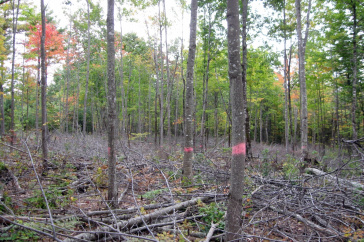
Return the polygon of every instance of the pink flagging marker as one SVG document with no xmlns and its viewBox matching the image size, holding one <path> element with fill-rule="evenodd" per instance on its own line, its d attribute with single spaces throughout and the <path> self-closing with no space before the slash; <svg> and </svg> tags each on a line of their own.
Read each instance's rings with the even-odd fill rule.
<svg viewBox="0 0 364 242">
<path fill-rule="evenodd" d="M 246 143 L 244 142 L 242 143 L 241 143 L 232 147 L 232 155 L 239 155 L 241 154 L 246 155 Z"/>
<path fill-rule="evenodd" d="M 185 147 L 184 150 L 185 153 L 189 153 L 193 152 L 193 148 L 191 147 Z"/>
</svg>

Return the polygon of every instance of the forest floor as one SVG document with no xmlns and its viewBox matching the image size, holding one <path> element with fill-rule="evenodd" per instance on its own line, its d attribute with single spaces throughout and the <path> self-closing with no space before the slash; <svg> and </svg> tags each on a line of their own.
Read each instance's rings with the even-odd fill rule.
<svg viewBox="0 0 364 242">
<path fill-rule="evenodd" d="M 161 148 L 146 140 L 135 140 L 125 143 L 118 141 L 117 156 L 117 177 L 119 197 L 119 209 L 110 209 L 107 202 L 107 137 L 99 135 L 76 135 L 53 132 L 49 140 L 49 161 L 53 166 L 45 176 L 41 176 L 42 164 L 40 143 L 33 133 L 18 139 L 12 149 L 4 138 L 0 143 L 0 179 L 1 183 L 0 220 L 0 241 L 122 241 L 222 241 L 224 233 L 224 219 L 229 188 L 229 176 L 231 149 L 227 147 L 226 140 L 221 140 L 217 145 L 209 144 L 205 152 L 196 152 L 194 158 L 194 185 L 186 186 L 181 185 L 181 172 L 183 155 L 181 143 L 170 142 Z M 283 146 L 253 143 L 253 156 L 246 166 L 244 183 L 242 240 L 247 241 L 364 241 L 364 160 L 363 139 L 356 141 L 344 141 L 337 150 L 321 147 L 310 147 L 311 162 L 302 167 L 298 159 L 298 152 L 287 155 Z"/>
</svg>

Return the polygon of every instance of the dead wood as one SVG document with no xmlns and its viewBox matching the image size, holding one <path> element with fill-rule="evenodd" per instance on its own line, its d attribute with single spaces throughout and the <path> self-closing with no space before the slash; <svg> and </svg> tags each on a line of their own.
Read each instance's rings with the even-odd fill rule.
<svg viewBox="0 0 364 242">
<path fill-rule="evenodd" d="M 210 198 L 208 197 L 198 197 L 188 201 L 182 202 L 169 207 L 164 208 L 149 214 L 144 215 L 134 218 L 131 219 L 127 221 L 123 221 L 119 222 L 115 225 L 113 225 L 113 228 L 122 228 L 120 229 L 130 228 L 131 226 L 139 224 L 143 222 L 143 220 L 149 220 L 169 213 L 179 209 L 194 205 L 199 201 L 204 201 Z M 98 231 L 86 232 L 75 236 L 76 239 L 93 240 L 97 238 L 103 237 L 104 232 L 108 232 L 112 229 L 109 227 L 104 226 L 97 230 Z M 66 242 L 76 241 L 78 240 L 68 239 L 67 239 L 63 241 Z"/>
<path fill-rule="evenodd" d="M 355 192 L 364 194 L 362 191 L 364 190 L 364 185 L 360 183 L 353 181 L 352 181 L 345 179 L 339 178 L 336 176 L 331 175 L 315 168 L 307 168 L 306 167 L 305 172 L 310 173 L 312 173 L 318 176 L 323 176 L 327 179 L 333 182 L 337 182 L 338 184 L 346 187 Z"/>
<path fill-rule="evenodd" d="M 211 239 L 216 228 L 217 224 L 214 224 L 212 221 L 211 226 L 211 227 L 208 233 L 204 242 L 209 242 Z"/>
</svg>

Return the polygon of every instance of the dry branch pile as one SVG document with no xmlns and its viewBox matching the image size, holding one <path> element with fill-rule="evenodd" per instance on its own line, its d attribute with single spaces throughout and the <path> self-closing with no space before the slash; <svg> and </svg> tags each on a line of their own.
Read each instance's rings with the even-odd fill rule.
<svg viewBox="0 0 364 242">
<path fill-rule="evenodd" d="M 0 239 L 17 239 L 69 241 L 118 241 L 122 240 L 141 241 L 149 240 L 154 241 L 220 241 L 223 237 L 225 202 L 228 190 L 229 166 L 229 150 L 210 149 L 204 154 L 196 154 L 194 168 L 196 184 L 188 187 L 181 187 L 181 167 L 182 153 L 178 146 L 155 149 L 153 144 L 136 141 L 129 147 L 119 142 L 118 170 L 119 196 L 119 209 L 112 210 L 107 206 L 106 195 L 107 168 L 105 142 L 103 138 L 78 136 L 74 138 L 58 133 L 52 144 L 54 169 L 45 177 L 40 178 L 51 213 L 47 210 L 31 165 L 30 157 L 26 155 L 26 147 L 19 142 L 17 146 L 18 151 L 12 154 L 5 152 L 5 166 L 19 179 L 19 183 L 25 194 L 14 188 L 10 181 L 5 187 L 4 198 L 0 204 Z M 268 159 L 258 161 L 248 166 L 245 188 L 242 234 L 242 239 L 249 241 L 269 240 L 274 241 L 340 241 L 348 239 L 357 240 L 364 237 L 364 203 L 362 174 L 359 170 L 363 168 L 364 156 L 359 141 L 359 146 L 352 142 L 348 144 L 356 150 L 355 159 L 344 159 L 336 168 L 325 172 L 315 167 L 307 167 L 304 173 L 287 178 L 286 164 L 279 165 Z M 41 161 L 32 149 L 31 157 L 34 161 L 36 172 L 40 170 Z M 274 167 L 283 167 L 268 173 L 264 171 L 265 163 Z"/>
</svg>

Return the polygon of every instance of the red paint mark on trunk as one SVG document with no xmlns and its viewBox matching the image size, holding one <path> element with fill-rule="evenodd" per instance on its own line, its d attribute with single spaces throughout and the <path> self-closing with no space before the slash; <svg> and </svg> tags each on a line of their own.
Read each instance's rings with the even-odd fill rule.
<svg viewBox="0 0 364 242">
<path fill-rule="evenodd" d="M 184 150 L 185 153 L 189 153 L 193 152 L 193 148 L 191 147 L 185 147 Z"/>
<path fill-rule="evenodd" d="M 109 157 L 111 153 L 111 148 L 109 146 L 108 148 L 108 153 Z"/>
<path fill-rule="evenodd" d="M 232 155 L 239 155 L 241 154 L 246 155 L 246 143 L 244 142 L 242 143 L 241 143 L 232 147 Z"/>
</svg>

